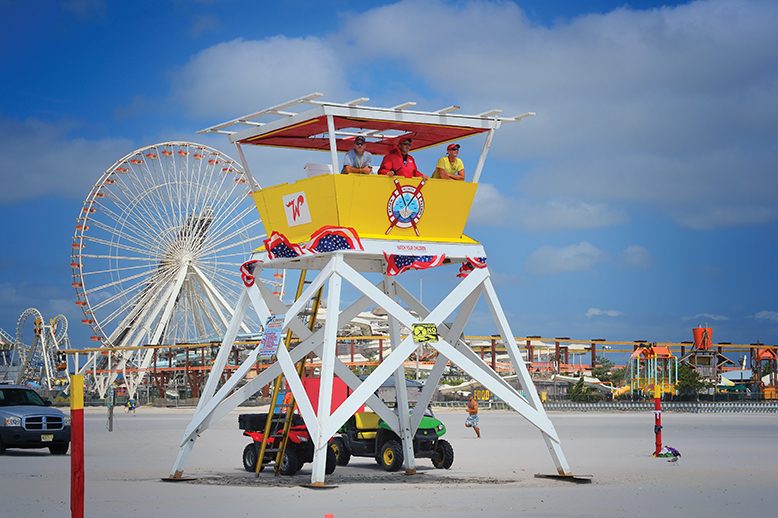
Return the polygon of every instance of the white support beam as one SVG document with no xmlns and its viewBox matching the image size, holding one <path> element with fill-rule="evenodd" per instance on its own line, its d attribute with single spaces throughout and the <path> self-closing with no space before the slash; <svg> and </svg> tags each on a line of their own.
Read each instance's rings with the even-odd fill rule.
<svg viewBox="0 0 778 518">
<path fill-rule="evenodd" d="M 416 106 L 417 103 L 413 101 L 408 101 L 394 106 L 390 108 L 392 110 L 401 111 L 407 108 L 411 107 Z"/>
<path fill-rule="evenodd" d="M 453 112 L 459 110 L 461 107 L 458 105 L 451 105 L 436 111 L 434 113 L 441 115 Z"/>
<path fill-rule="evenodd" d="M 414 451 L 413 446 L 413 434 L 411 428 L 410 415 L 404 366 L 404 362 L 398 366 L 394 373 L 394 380 L 396 400 L 396 408 L 399 419 L 400 431 L 399 435 L 402 442 L 403 454 L 403 466 L 407 474 L 413 474 L 416 472 Z M 400 327 L 398 321 L 392 315 L 388 315 L 390 338 L 393 352 L 400 343 Z M 395 286 L 395 280 L 386 276 L 384 280 L 385 293 L 393 299 L 397 296 Z"/>
<path fill-rule="evenodd" d="M 329 139 L 330 152 L 331 156 L 332 172 L 334 174 L 339 174 L 340 170 L 338 160 L 338 153 L 336 139 L 336 132 L 334 122 L 334 118 L 332 114 L 328 114 L 326 117 Z"/>
<path fill-rule="evenodd" d="M 327 291 L 326 317 L 324 325 L 324 334 L 320 357 L 321 363 L 317 415 L 318 421 L 315 434 L 311 430 L 311 436 L 314 441 L 314 454 L 311 479 L 311 484 L 324 484 L 328 441 L 333 434 L 322 433 L 328 428 L 330 418 L 335 367 L 338 324 L 338 319 L 340 311 L 340 303 L 342 279 L 336 272 L 330 276 Z M 333 259 L 335 270 L 342 259 L 342 254 L 336 254 Z"/>
<path fill-rule="evenodd" d="M 317 275 L 308 287 L 303 291 L 298 299 L 291 306 L 286 313 L 284 324 L 284 328 L 288 326 L 290 320 L 298 315 L 298 314 L 314 296 L 317 291 L 321 288 L 331 275 L 334 269 L 334 258 L 327 263 L 327 264 Z"/>
<path fill-rule="evenodd" d="M 495 131 L 494 127 L 488 131 L 477 165 L 476 164 L 475 173 L 473 179 L 473 183 L 478 183 L 488 154 L 494 137 Z"/>
</svg>

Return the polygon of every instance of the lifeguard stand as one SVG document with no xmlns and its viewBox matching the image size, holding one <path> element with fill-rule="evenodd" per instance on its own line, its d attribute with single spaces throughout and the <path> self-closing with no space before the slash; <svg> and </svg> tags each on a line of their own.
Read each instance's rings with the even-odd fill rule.
<svg viewBox="0 0 778 518">
<path fill-rule="evenodd" d="M 630 357 L 630 394 L 648 397 L 655 397 L 654 394 L 665 395 L 675 395 L 678 378 L 678 359 L 673 355 L 668 347 L 651 344 L 637 347 Z"/>
<path fill-rule="evenodd" d="M 415 473 L 412 438 L 450 360 L 518 412 L 540 431 L 560 477 L 572 477 L 555 429 L 544 410 L 495 291 L 482 245 L 463 233 L 494 132 L 504 123 L 518 121 L 532 114 L 501 118 L 498 110 L 471 116 L 457 113 L 457 105 L 430 112 L 411 110 L 412 102 L 388 108 L 367 107 L 365 97 L 345 103 L 324 102 L 316 93 L 211 127 L 202 132 L 225 134 L 234 143 L 252 186 L 254 200 L 269 237 L 240 271 L 246 288 L 239 301 L 195 413 L 184 434 L 170 478 L 179 479 L 198 435 L 283 372 L 316 447 L 310 481 L 314 486 L 324 484 L 327 441 L 365 402 L 402 438 L 405 472 Z M 244 155 L 244 146 L 273 146 L 329 152 L 331 167 L 307 168 L 339 173 L 338 152 L 350 150 L 357 135 L 365 137 L 370 153 L 385 156 L 405 137 L 413 138 L 413 151 L 487 133 L 478 163 L 467 172 L 472 182 L 365 175 L 323 174 L 284 184 L 262 188 L 252 176 Z M 259 346 L 217 391 L 230 348 L 246 311 L 255 311 L 262 321 L 277 315 L 300 341 L 294 348 L 278 347 L 275 363 L 241 386 L 244 377 L 257 361 Z M 388 315 L 392 351 L 365 380 L 360 380 L 336 355 L 337 330 L 351 321 L 359 312 L 380 306 Z M 518 387 L 505 381 L 462 341 L 464 329 L 480 297 L 484 297 L 518 376 Z M 446 264 L 458 265 L 460 281 L 435 307 L 426 307 L 398 282 L 397 275 L 409 268 L 421 269 Z M 260 268 L 315 271 L 319 272 L 295 302 L 288 306 L 254 278 Z M 439 353 L 415 408 L 409 407 L 403 364 L 419 345 L 417 331 L 433 341 L 427 342 Z M 311 352 L 321 359 L 318 411 L 314 411 L 294 364 Z M 325 322 L 322 328 L 311 333 L 300 318 L 306 305 L 322 286 L 326 288 Z M 391 409 L 376 396 L 376 391 L 392 375 L 398 391 L 396 409 Z M 354 391 L 333 411 L 331 404 L 334 375 Z M 359 300 L 343 308 L 341 297 L 343 280 L 357 291 Z M 401 338 L 401 325 L 414 331 Z"/>
</svg>

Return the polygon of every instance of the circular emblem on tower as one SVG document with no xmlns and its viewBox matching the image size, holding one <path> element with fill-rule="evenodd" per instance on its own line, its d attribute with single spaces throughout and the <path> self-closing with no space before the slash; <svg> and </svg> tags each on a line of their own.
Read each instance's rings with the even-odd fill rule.
<svg viewBox="0 0 778 518">
<path fill-rule="evenodd" d="M 424 212 L 425 205 L 423 196 L 420 189 L 423 183 L 418 186 L 407 185 L 401 186 L 397 182 L 395 188 L 390 196 L 387 203 L 387 215 L 392 227 L 405 228 L 415 227 L 422 216 Z"/>
</svg>

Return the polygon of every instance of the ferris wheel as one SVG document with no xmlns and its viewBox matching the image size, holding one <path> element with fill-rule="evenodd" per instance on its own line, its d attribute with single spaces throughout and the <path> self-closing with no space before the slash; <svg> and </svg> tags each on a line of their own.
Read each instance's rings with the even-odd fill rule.
<svg viewBox="0 0 778 518">
<path fill-rule="evenodd" d="M 79 214 L 72 244 L 72 284 L 84 316 L 83 322 L 92 328 L 92 340 L 108 347 L 187 343 L 220 340 L 229 322 L 242 288 L 238 269 L 265 237 L 251 197 L 249 183 L 240 165 L 224 154 L 204 145 L 187 142 L 164 142 L 135 150 L 116 162 L 104 172 L 88 194 Z M 129 362 L 140 368 L 149 354 L 121 354 L 119 369 Z M 265 280 L 277 292 L 282 291 L 283 279 L 277 272 L 274 277 Z M 242 328 L 244 333 L 259 332 L 259 322 L 247 321 Z"/>
</svg>

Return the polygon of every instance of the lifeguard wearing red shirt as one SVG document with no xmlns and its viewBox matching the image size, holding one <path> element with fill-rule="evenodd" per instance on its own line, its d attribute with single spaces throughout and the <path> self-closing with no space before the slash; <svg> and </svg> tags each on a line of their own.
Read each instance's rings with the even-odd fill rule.
<svg viewBox="0 0 778 518">
<path fill-rule="evenodd" d="M 418 177 L 426 178 L 426 176 L 418 170 L 414 158 L 408 153 L 411 146 L 411 138 L 406 138 L 401 141 L 398 148 L 394 149 L 385 156 L 377 173 L 381 175 L 398 176 L 402 176 L 407 178 Z"/>
</svg>

